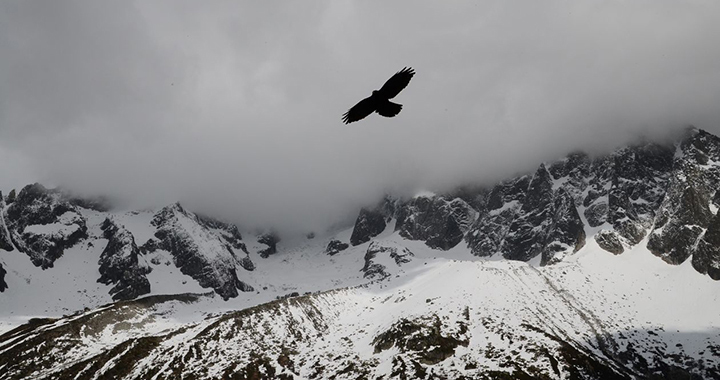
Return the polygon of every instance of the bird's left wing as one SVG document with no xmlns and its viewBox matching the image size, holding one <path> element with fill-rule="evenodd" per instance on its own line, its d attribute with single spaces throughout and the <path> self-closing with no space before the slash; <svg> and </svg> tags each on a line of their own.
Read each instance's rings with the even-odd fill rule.
<svg viewBox="0 0 720 380">
<path fill-rule="evenodd" d="M 363 99 L 345 113 L 342 118 L 343 122 L 347 124 L 360 120 L 371 114 L 376 108 L 375 100 L 371 97 Z"/>
<path fill-rule="evenodd" d="M 408 84 L 416 72 L 411 68 L 405 67 L 400 71 L 393 75 L 382 87 L 378 92 L 386 99 L 391 99 L 398 95 Z"/>
</svg>

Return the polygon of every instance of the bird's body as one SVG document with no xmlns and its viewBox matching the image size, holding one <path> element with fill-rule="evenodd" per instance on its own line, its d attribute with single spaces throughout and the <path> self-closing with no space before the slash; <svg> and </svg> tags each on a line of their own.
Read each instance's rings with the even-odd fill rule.
<svg viewBox="0 0 720 380">
<path fill-rule="evenodd" d="M 401 111 L 402 105 L 394 103 L 389 100 L 398 95 L 408 84 L 415 73 L 413 69 L 407 67 L 394 75 L 378 90 L 373 91 L 371 96 L 364 99 L 359 102 L 344 114 L 342 120 L 347 124 L 360 120 L 374 112 L 376 112 L 382 116 L 387 117 L 394 117 Z"/>
</svg>

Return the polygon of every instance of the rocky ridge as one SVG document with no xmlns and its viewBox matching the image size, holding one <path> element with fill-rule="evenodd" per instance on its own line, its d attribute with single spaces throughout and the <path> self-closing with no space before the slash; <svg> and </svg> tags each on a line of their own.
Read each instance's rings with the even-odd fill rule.
<svg viewBox="0 0 720 380">
<path fill-rule="evenodd" d="M 408 200 L 385 200 L 375 208 L 363 209 L 358 216 L 351 240 L 354 244 L 369 241 L 383 231 L 390 220 L 396 219 L 395 230 L 407 239 L 424 241 L 430 248 L 447 250 L 465 242 L 474 255 L 485 257 L 500 255 L 506 259 L 524 261 L 536 260 L 542 266 L 559 262 L 583 247 L 589 234 L 606 251 L 619 254 L 644 241 L 652 253 L 677 266 L 692 256 L 692 263 L 698 272 L 720 280 L 720 217 L 717 213 L 720 199 L 720 139 L 702 130 L 690 129 L 683 140 L 674 144 L 644 143 L 622 148 L 606 156 L 592 157 L 580 152 L 573 153 L 556 162 L 541 164 L 535 173 L 508 179 L 491 187 L 458 196 L 445 194 L 418 196 Z"/>
</svg>

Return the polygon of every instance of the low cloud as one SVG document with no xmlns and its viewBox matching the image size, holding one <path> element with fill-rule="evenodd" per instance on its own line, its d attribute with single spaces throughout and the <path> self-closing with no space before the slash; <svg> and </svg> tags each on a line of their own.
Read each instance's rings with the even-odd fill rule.
<svg viewBox="0 0 720 380">
<path fill-rule="evenodd" d="M 7 2 L 0 5 L 0 52 L 0 189 L 6 190 L 34 180 L 88 194 L 107 194 L 128 207 L 159 206 L 178 200 L 248 226 L 273 225 L 286 230 L 316 229 L 351 217 L 359 206 L 373 201 L 388 191 L 408 194 L 420 189 L 443 190 L 464 182 L 490 183 L 581 148 L 598 154 L 641 137 L 660 138 L 689 124 L 720 134 L 720 53 L 715 36 L 720 35 L 720 3 L 699 1 L 579 2 L 461 2 L 450 5 L 432 2 L 367 2 L 337 1 L 314 4 L 221 2 L 46 2 Z M 374 115 L 346 127 L 339 119 L 344 112 L 404 66 L 412 66 L 418 74 L 395 100 L 405 107 L 393 120 Z"/>
</svg>

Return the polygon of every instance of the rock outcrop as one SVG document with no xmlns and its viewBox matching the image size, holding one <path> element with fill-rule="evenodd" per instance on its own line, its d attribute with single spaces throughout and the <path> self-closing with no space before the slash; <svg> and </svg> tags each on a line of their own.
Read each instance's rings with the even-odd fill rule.
<svg viewBox="0 0 720 380">
<path fill-rule="evenodd" d="M 236 269 L 241 265 L 232 246 L 225 237 L 221 238 L 204 227 L 205 221 L 197 218 L 194 214 L 187 211 L 179 204 L 175 204 L 161 209 L 154 217 L 151 224 L 157 228 L 155 234 L 158 248 L 168 251 L 173 256 L 175 264 L 183 273 L 192 277 L 203 287 L 212 288 L 225 299 L 233 298 L 239 295 L 238 291 L 254 291 L 251 286 L 239 280 L 236 274 Z"/>
<path fill-rule="evenodd" d="M 97 281 L 107 285 L 114 285 L 110 292 L 114 300 L 130 300 L 142 295 L 150 293 L 150 283 L 146 276 L 152 269 L 145 262 L 132 234 L 123 226 L 119 225 L 108 217 L 101 226 L 104 238 L 108 239 L 108 243 L 101 255 L 99 262 L 99 269 L 101 276 Z"/>
<path fill-rule="evenodd" d="M 87 237 L 87 230 L 86 221 L 76 207 L 65 200 L 60 192 L 56 190 L 49 190 L 37 183 L 22 189 L 13 203 L 5 209 L 5 223 L 11 239 L 15 247 L 29 256 L 33 264 L 44 269 L 51 268 L 56 260 L 63 255 L 64 251 Z"/>
</svg>

